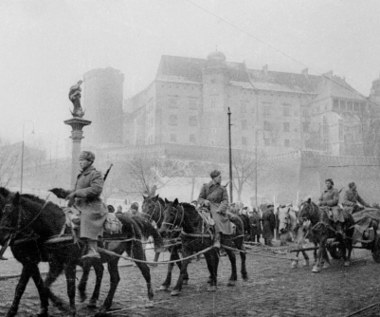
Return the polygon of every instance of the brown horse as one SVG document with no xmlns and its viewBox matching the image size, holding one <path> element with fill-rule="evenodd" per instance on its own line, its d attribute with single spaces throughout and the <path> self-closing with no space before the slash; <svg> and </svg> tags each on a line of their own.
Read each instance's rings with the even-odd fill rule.
<svg viewBox="0 0 380 317">
<path fill-rule="evenodd" d="M 312 272 L 317 273 L 321 270 L 323 256 L 328 248 L 333 257 L 331 250 L 336 250 L 328 240 L 335 240 L 331 243 L 337 244 L 337 248 L 341 253 L 344 260 L 344 266 L 349 266 L 352 248 L 352 236 L 354 231 L 353 227 L 354 223 L 352 216 L 348 214 L 343 225 L 344 235 L 343 237 L 337 234 L 332 222 L 324 209 L 321 209 L 309 199 L 300 205 L 300 209 L 298 217 L 299 222 L 313 237 L 318 244 L 317 261 L 313 268 Z"/>
<path fill-rule="evenodd" d="M 76 313 L 75 300 L 75 267 L 79 264 L 83 251 L 80 245 L 70 242 L 54 246 L 50 246 L 45 243 L 50 237 L 59 235 L 65 222 L 65 215 L 60 207 L 52 203 L 31 195 L 20 195 L 16 193 L 5 205 L 0 222 L 0 244 L 3 245 L 14 238 L 29 231 L 31 236 L 18 246 L 19 253 L 13 255 L 23 264 L 23 271 L 16 292 L 19 298 L 13 304 L 7 316 L 15 316 L 20 299 L 30 277 L 39 283 L 41 303 L 44 309 L 41 316 L 47 316 L 47 295 L 50 291 L 50 286 L 63 270 L 66 274 L 68 292 L 70 303 L 70 315 L 74 317 Z M 141 229 L 134 219 L 124 215 L 120 219 L 123 225 L 122 232 L 118 237 L 122 242 L 112 245 L 111 251 L 121 255 L 125 252 L 140 260 L 145 260 L 145 255 L 140 240 L 142 236 Z M 119 257 L 101 254 L 101 260 L 88 261 L 93 264 L 97 261 L 107 263 L 111 282 L 108 294 L 97 316 L 103 316 L 111 306 L 116 289 L 120 279 L 118 268 Z M 30 254 L 34 254 L 33 263 L 36 267 L 40 261 L 49 261 L 50 269 L 45 282 L 45 289 L 41 284 L 39 271 L 30 269 L 28 258 Z M 153 291 L 150 279 L 150 269 L 145 263 L 136 262 L 146 281 L 149 301 L 153 299 Z M 151 232 L 155 240 L 156 245 L 160 246 L 162 241 L 158 233 L 147 221 L 139 224 Z"/>
</svg>

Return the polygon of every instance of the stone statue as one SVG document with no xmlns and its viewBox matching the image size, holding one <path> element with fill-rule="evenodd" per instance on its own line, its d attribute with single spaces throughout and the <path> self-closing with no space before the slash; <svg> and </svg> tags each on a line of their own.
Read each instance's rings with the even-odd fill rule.
<svg viewBox="0 0 380 317">
<path fill-rule="evenodd" d="M 72 112 L 73 117 L 77 117 L 81 118 L 84 116 L 84 112 L 81 106 L 80 97 L 81 99 L 81 92 L 82 90 L 80 86 L 83 82 L 84 81 L 80 80 L 76 84 L 71 87 L 70 86 L 69 97 L 70 101 L 73 103 L 74 107 Z"/>
</svg>

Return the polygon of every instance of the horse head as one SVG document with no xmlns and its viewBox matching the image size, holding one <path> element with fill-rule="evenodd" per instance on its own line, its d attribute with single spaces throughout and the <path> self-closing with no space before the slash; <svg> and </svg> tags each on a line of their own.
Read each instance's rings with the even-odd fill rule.
<svg viewBox="0 0 380 317">
<path fill-rule="evenodd" d="M 183 219 L 184 210 L 180 208 L 179 209 L 180 204 L 177 198 L 173 201 L 169 201 L 169 200 L 165 198 L 165 207 L 163 213 L 163 220 L 159 232 L 164 235 L 175 228 L 181 226 L 181 219 Z M 180 216 L 179 213 L 183 213 Z"/>
<path fill-rule="evenodd" d="M 6 197 L 0 195 L 2 197 L 0 200 L 2 201 L 0 225 L 0 244 L 3 245 L 10 239 L 12 235 L 16 234 L 19 229 L 21 220 L 21 204 L 20 202 L 21 198 L 18 192 L 14 195 L 9 195 Z"/>
<path fill-rule="evenodd" d="M 290 231 L 292 226 L 292 221 L 290 213 L 291 209 L 291 208 L 290 204 L 289 206 L 280 206 L 278 209 L 277 218 L 278 216 L 278 226 L 279 232 L 280 234 L 284 234 Z"/>
<path fill-rule="evenodd" d="M 146 215 L 149 221 L 155 221 L 158 227 L 160 227 L 163 219 L 163 213 L 164 203 L 162 199 L 163 198 L 160 198 L 158 194 L 157 195 L 152 197 L 152 196 L 143 195 L 142 213 Z"/>
</svg>

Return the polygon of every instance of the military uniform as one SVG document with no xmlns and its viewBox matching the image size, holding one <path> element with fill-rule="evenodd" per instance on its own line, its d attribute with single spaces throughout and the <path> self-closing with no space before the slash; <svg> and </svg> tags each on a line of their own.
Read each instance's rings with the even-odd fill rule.
<svg viewBox="0 0 380 317">
<path fill-rule="evenodd" d="M 215 222 L 215 230 L 224 234 L 229 235 L 233 234 L 233 227 L 227 216 L 228 196 L 226 188 L 212 181 L 210 183 L 204 184 L 202 188 L 198 200 L 198 202 L 201 206 L 206 199 L 210 202 L 210 210 L 213 218 Z"/>
<path fill-rule="evenodd" d="M 108 213 L 106 205 L 101 201 L 100 197 L 103 187 L 104 181 L 101 173 L 92 166 L 90 166 L 78 175 L 74 191 L 75 197 L 75 206 L 81 212 L 80 233 L 80 238 L 87 238 L 93 240 L 97 240 L 99 236 L 103 236 L 103 226 L 107 213 Z"/>
<path fill-rule="evenodd" d="M 327 209 L 332 211 L 332 217 L 334 222 L 344 222 L 344 217 L 343 213 L 341 209 L 338 205 L 339 201 L 339 191 L 334 188 L 330 188 L 332 189 L 327 189 L 322 192 L 321 196 L 319 199 L 319 204 L 322 208 L 323 209 Z"/>
<path fill-rule="evenodd" d="M 267 209 L 263 214 L 262 218 L 263 226 L 263 237 L 266 245 L 267 245 L 271 246 L 272 244 L 271 240 L 274 238 L 274 231 L 276 227 L 276 218 L 274 213 L 272 209 Z"/>
<path fill-rule="evenodd" d="M 361 210 L 360 206 L 358 206 L 358 203 L 362 205 L 364 207 L 369 207 L 369 206 L 360 196 L 357 191 L 352 189 L 349 189 L 345 191 L 345 192 L 342 204 L 348 212 L 352 213 L 352 212 Z"/>
</svg>

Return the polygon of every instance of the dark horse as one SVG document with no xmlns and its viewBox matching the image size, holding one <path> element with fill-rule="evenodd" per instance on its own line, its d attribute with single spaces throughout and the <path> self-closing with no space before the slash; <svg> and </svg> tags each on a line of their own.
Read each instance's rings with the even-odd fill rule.
<svg viewBox="0 0 380 317">
<path fill-rule="evenodd" d="M 298 217 L 301 226 L 305 228 L 312 234 L 313 238 L 318 244 L 317 257 L 317 261 L 312 270 L 312 272 L 317 273 L 321 270 L 323 256 L 326 252 L 326 248 L 334 250 L 328 240 L 333 240 L 333 244 L 337 243 L 337 248 L 341 251 L 344 262 L 344 266 L 349 266 L 352 248 L 352 238 L 354 230 L 353 226 L 354 222 L 352 216 L 348 213 L 343 225 L 344 237 L 339 236 L 333 226 L 332 222 L 324 209 L 321 209 L 309 199 L 300 205 L 300 209 Z"/>
<path fill-rule="evenodd" d="M 185 259 L 195 252 L 199 252 L 208 248 L 211 249 L 204 253 L 210 275 L 210 284 L 209 291 L 216 291 L 217 279 L 217 273 L 219 261 L 219 255 L 216 249 L 212 247 L 213 241 L 213 237 L 205 228 L 204 219 L 193 205 L 186 203 L 179 203 L 177 199 L 172 202 L 165 200 L 166 204 L 164 212 L 164 217 L 160 232 L 165 232 L 175 227 L 182 228 L 181 236 L 182 244 L 182 253 L 184 258 L 179 278 L 176 285 L 172 291 L 172 295 L 178 295 L 181 291 L 184 279 L 190 259 Z M 239 217 L 233 217 L 233 221 L 236 226 L 236 235 L 230 236 L 222 235 L 222 244 L 230 248 L 238 248 L 244 252 L 240 252 L 241 258 L 241 273 L 244 280 L 248 279 L 245 263 L 246 259 L 244 247 L 243 223 Z M 226 248 L 226 252 L 231 263 L 232 271 L 228 285 L 233 287 L 237 279 L 236 258 L 233 250 Z"/>
<path fill-rule="evenodd" d="M 55 297 L 50 290 L 51 285 L 61 273 L 65 271 L 67 283 L 67 291 L 69 296 L 71 317 L 76 315 L 75 301 L 75 267 L 81 262 L 82 246 L 72 241 L 64 243 L 50 244 L 45 243 L 50 237 L 59 235 L 65 223 L 65 215 L 60 207 L 50 202 L 45 201 L 33 195 L 21 195 L 17 193 L 13 195 L 8 194 L 9 199 L 3 209 L 3 213 L 0 222 L 0 244 L 4 245 L 11 239 L 16 242 L 16 237 L 27 232 L 29 236 L 17 245 L 17 250 L 11 247 L 16 259 L 23 264 L 23 270 L 16 291 L 15 299 L 7 316 L 14 316 L 17 312 L 19 302 L 30 277 L 34 279 L 40 295 L 42 310 L 39 316 L 48 316 L 47 311 L 48 302 L 47 296 Z M 122 242 L 112 243 L 112 247 L 108 247 L 109 250 L 121 255 L 125 251 L 136 259 L 146 260 L 140 239 L 142 235 L 141 226 L 154 237 L 156 245 L 160 245 L 162 241 L 158 233 L 147 221 L 137 224 L 135 220 L 127 216 L 122 216 L 119 220 L 123 223 L 122 232 L 118 237 Z M 101 260 L 85 260 L 91 265 L 100 264 L 106 261 L 110 275 L 110 290 L 97 316 L 105 315 L 107 310 L 111 307 L 113 299 L 120 277 L 118 270 L 119 257 L 101 254 Z M 150 269 L 145 263 L 136 262 L 147 283 L 149 301 L 153 299 L 153 291 L 150 280 Z M 49 261 L 50 269 L 44 284 L 41 281 L 40 273 L 37 266 L 40 261 Z"/>
<path fill-rule="evenodd" d="M 163 199 L 157 195 L 153 197 L 143 196 L 144 200 L 142 205 L 142 209 L 143 213 L 149 221 L 154 221 L 160 229 L 163 221 L 163 212 L 165 208 L 165 203 Z M 174 263 L 168 263 L 168 269 L 166 278 L 162 285 L 161 284 L 160 290 L 168 290 L 170 286 L 172 277 L 172 271 L 174 267 Z M 180 259 L 179 253 L 178 253 L 181 249 L 181 245 L 174 245 L 167 248 L 170 253 L 170 257 L 169 261 L 176 261 Z M 169 244 L 170 243 L 176 244 L 176 239 L 179 238 L 180 231 L 176 228 L 173 229 L 172 229 L 168 237 Z M 183 284 L 187 284 L 189 279 L 187 271 L 185 274 L 184 272 Z M 182 266 L 180 261 L 176 262 L 176 263 L 180 271 Z"/>
</svg>

